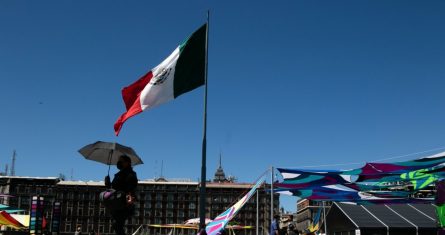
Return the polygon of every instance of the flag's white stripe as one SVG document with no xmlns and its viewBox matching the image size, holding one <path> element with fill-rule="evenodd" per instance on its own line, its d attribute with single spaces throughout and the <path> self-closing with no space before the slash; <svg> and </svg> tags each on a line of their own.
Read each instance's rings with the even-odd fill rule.
<svg viewBox="0 0 445 235">
<path fill-rule="evenodd" d="M 145 87 L 141 93 L 140 102 L 142 110 L 145 110 L 149 108 L 152 108 L 158 105 L 174 99 L 174 77 L 176 64 L 179 57 L 180 51 L 178 46 L 169 57 L 168 57 L 161 63 L 153 69 L 152 68 L 153 77 L 149 83 Z M 153 84 L 160 78 L 159 76 L 164 72 L 162 71 L 167 71 L 168 75 L 166 79 L 162 83 L 158 84 Z"/>
</svg>

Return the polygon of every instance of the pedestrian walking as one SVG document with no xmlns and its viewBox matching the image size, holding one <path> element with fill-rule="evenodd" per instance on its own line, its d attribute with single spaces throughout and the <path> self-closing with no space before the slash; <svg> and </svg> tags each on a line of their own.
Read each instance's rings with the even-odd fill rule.
<svg viewBox="0 0 445 235">
<path fill-rule="evenodd" d="M 287 235 L 296 235 L 298 234 L 296 229 L 296 225 L 294 221 L 293 215 L 290 215 L 289 217 L 289 221 L 287 227 Z"/>
<path fill-rule="evenodd" d="M 280 230 L 279 223 L 280 217 L 278 214 L 274 216 L 273 221 L 270 228 L 270 235 L 280 235 Z"/>
</svg>

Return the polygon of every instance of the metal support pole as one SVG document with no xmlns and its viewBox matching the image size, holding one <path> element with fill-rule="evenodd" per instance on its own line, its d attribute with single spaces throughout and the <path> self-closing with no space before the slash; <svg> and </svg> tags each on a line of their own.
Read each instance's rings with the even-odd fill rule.
<svg viewBox="0 0 445 235">
<path fill-rule="evenodd" d="M 324 222 L 324 230 L 326 231 L 324 231 L 326 235 L 327 235 L 327 227 L 326 214 L 325 205 L 325 201 L 322 201 L 323 208 Z"/>
<path fill-rule="evenodd" d="M 207 144 L 206 140 L 207 122 L 207 85 L 208 81 L 207 77 L 208 71 L 208 46 L 209 24 L 209 10 L 207 13 L 206 42 L 205 45 L 205 80 L 204 103 L 204 117 L 202 151 L 201 179 L 200 192 L 199 209 L 199 213 L 200 221 L 199 230 L 205 229 L 206 205 L 206 150 Z"/>
<path fill-rule="evenodd" d="M 271 227 L 274 219 L 274 194 L 273 190 L 274 178 L 274 168 L 272 165 L 271 170 L 271 183 L 270 188 L 271 186 L 271 191 L 270 195 L 271 197 L 270 214 L 271 218 L 270 219 L 271 222 L 270 225 Z"/>
<path fill-rule="evenodd" d="M 259 191 L 257 188 L 256 197 L 257 195 L 256 200 L 256 235 L 259 235 Z"/>
</svg>

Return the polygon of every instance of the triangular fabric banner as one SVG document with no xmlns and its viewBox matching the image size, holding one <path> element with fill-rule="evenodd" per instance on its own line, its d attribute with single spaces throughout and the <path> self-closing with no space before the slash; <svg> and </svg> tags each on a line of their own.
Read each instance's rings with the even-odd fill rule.
<svg viewBox="0 0 445 235">
<path fill-rule="evenodd" d="M 253 187 L 244 197 L 231 207 L 219 215 L 210 223 L 206 226 L 206 229 L 207 235 L 219 235 L 224 229 L 231 219 L 233 219 L 242 208 L 255 193 L 258 187 L 264 182 L 266 177 L 263 175 L 257 182 Z"/>
</svg>

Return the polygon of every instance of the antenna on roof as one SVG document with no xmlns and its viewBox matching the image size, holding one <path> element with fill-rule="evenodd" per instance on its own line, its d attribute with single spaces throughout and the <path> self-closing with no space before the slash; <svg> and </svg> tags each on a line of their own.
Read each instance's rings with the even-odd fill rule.
<svg viewBox="0 0 445 235">
<path fill-rule="evenodd" d="M 160 178 L 164 178 L 163 173 L 163 159 L 161 162 L 161 169 Z"/>
<path fill-rule="evenodd" d="M 157 166 L 158 162 L 159 161 L 155 160 L 154 169 L 154 178 L 156 179 L 158 177 L 157 172 Z"/>
<path fill-rule="evenodd" d="M 15 168 L 16 154 L 16 150 L 13 150 L 12 162 L 11 167 L 11 174 L 9 175 L 14 176 L 15 176 Z"/>
</svg>

